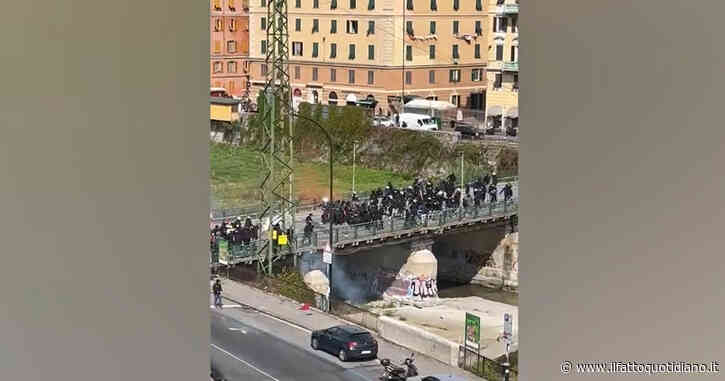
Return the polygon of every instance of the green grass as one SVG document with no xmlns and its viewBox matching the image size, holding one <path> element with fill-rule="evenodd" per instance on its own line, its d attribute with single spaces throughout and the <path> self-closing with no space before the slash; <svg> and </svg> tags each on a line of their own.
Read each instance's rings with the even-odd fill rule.
<svg viewBox="0 0 725 381">
<path fill-rule="evenodd" d="M 259 185 L 263 178 L 264 168 L 259 154 L 250 148 L 210 143 L 210 185 L 215 207 L 229 208 L 249 206 L 258 204 Z M 329 168 L 326 163 L 303 162 L 298 164 L 295 181 L 296 193 L 301 200 L 320 199 L 328 195 Z M 412 176 L 393 172 L 362 168 L 356 165 L 355 172 L 355 185 L 357 193 L 366 192 L 378 187 L 384 186 L 389 180 L 396 186 L 409 185 L 412 180 Z M 334 164 L 333 169 L 333 182 L 335 197 L 347 197 L 352 190 L 353 166 Z"/>
</svg>

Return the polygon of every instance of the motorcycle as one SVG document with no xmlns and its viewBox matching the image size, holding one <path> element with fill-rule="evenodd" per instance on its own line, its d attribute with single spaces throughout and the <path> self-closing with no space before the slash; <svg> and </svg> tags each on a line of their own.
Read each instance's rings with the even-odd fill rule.
<svg viewBox="0 0 725 381">
<path fill-rule="evenodd" d="M 414 363 L 414 353 L 412 353 L 410 357 L 405 359 L 402 366 L 393 364 L 389 359 L 383 359 L 379 360 L 384 369 L 384 373 L 380 380 L 383 381 L 405 381 L 409 377 L 414 377 L 418 375 L 418 370 Z"/>
</svg>

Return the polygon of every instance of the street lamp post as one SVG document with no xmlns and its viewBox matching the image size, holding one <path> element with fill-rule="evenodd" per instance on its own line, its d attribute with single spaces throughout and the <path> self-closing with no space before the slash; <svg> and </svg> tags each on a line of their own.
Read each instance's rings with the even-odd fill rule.
<svg viewBox="0 0 725 381">
<path fill-rule="evenodd" d="M 352 189 L 353 195 L 355 192 L 355 181 L 356 157 L 356 148 L 357 142 L 353 142 L 353 164 Z"/>
<path fill-rule="evenodd" d="M 334 149 L 332 137 L 326 129 L 318 122 L 313 119 L 300 115 L 297 113 L 292 113 L 295 117 L 303 119 L 310 122 L 318 127 L 324 134 L 328 140 L 329 150 L 329 156 L 328 160 L 329 166 L 329 202 L 331 206 L 333 202 L 333 161 Z M 333 219 L 330 215 L 329 222 L 329 238 L 328 242 L 332 250 L 333 248 Z M 327 263 L 327 272 L 329 284 L 330 296 L 332 293 L 332 263 Z M 328 297 L 327 307 L 329 313 L 329 299 Z"/>
</svg>

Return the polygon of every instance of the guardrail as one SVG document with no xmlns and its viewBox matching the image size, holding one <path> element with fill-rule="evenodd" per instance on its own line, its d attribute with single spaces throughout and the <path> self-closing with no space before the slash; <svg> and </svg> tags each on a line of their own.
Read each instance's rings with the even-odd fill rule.
<svg viewBox="0 0 725 381">
<path fill-rule="evenodd" d="M 344 245 L 358 241 L 375 239 L 382 236 L 395 235 L 399 233 L 411 233 L 423 230 L 434 230 L 457 224 L 487 218 L 509 216 L 518 213 L 518 199 L 514 199 L 507 201 L 500 201 L 494 204 L 488 204 L 463 208 L 453 208 L 437 211 L 406 220 L 403 216 L 388 217 L 383 220 L 354 225 L 339 225 L 333 227 L 333 245 Z M 292 237 L 287 237 L 294 245 L 274 247 L 277 256 L 292 254 L 293 247 L 298 251 L 305 250 L 317 250 L 329 243 L 329 228 L 325 226 L 314 230 L 310 236 L 301 235 L 297 233 Z M 253 261 L 258 252 L 269 240 L 261 239 L 245 244 L 229 244 L 227 263 L 235 263 Z M 219 258 L 218 244 L 211 248 L 213 258 Z"/>
</svg>

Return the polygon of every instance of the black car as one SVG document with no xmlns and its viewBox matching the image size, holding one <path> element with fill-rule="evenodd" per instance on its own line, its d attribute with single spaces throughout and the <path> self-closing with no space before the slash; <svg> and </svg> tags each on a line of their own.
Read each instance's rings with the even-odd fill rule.
<svg viewBox="0 0 725 381">
<path fill-rule="evenodd" d="M 313 331 L 311 335 L 311 347 L 316 350 L 322 350 L 337 355 L 341 361 L 346 361 L 352 359 L 362 359 L 364 358 L 373 359 L 377 357 L 378 349 L 378 343 L 370 333 L 356 326 L 350 325 L 340 325 L 321 330 Z"/>
<path fill-rule="evenodd" d="M 459 124 L 453 130 L 460 133 L 462 138 L 467 139 L 478 139 L 481 133 L 479 130 L 471 126 L 467 125 L 463 125 Z"/>
</svg>

